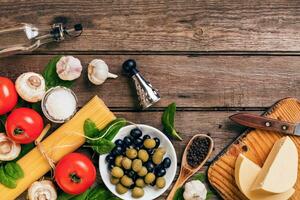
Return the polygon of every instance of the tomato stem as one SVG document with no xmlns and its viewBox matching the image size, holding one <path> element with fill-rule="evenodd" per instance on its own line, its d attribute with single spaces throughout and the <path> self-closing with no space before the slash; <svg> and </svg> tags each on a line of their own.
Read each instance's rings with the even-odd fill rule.
<svg viewBox="0 0 300 200">
<path fill-rule="evenodd" d="M 70 179 L 71 177 L 72 182 L 76 183 L 80 183 L 81 181 L 81 179 L 75 172 L 70 174 Z"/>
<path fill-rule="evenodd" d="M 14 131 L 15 136 L 16 135 L 19 135 L 25 132 L 24 131 L 24 130 L 20 128 L 16 128 Z"/>
</svg>

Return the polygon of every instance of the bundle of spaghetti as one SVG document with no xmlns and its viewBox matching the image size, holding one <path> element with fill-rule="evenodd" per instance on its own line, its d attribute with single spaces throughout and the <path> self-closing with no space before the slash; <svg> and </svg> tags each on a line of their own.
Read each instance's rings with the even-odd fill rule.
<svg viewBox="0 0 300 200">
<path fill-rule="evenodd" d="M 99 97 L 96 96 L 88 102 L 85 106 L 80 109 L 72 119 L 64 124 L 42 141 L 41 144 L 46 154 L 50 156 L 53 161 L 56 162 L 66 155 L 74 151 L 78 148 L 84 144 L 85 140 L 83 126 L 85 120 L 89 118 L 96 124 L 99 129 L 103 128 L 113 120 L 116 119 L 114 115 L 107 107 L 104 103 Z M 13 189 L 10 189 L 0 184 L 0 193 L 1 199 L 9 200 L 13 200 L 25 191 L 32 183 L 40 178 L 48 172 L 51 168 L 46 158 L 45 158 L 37 147 L 36 147 L 18 161 L 17 162 L 23 170 L 25 175 L 24 178 L 17 181 L 17 187 Z M 76 133 L 78 134 L 71 134 Z"/>
</svg>

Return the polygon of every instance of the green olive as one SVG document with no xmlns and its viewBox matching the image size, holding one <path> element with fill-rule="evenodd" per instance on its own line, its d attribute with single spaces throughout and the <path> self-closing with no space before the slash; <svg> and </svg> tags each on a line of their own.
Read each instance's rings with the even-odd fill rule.
<svg viewBox="0 0 300 200">
<path fill-rule="evenodd" d="M 121 179 L 120 181 L 122 185 L 127 186 L 125 187 L 129 187 L 133 184 L 133 180 L 126 175 L 124 175 Z"/>
<path fill-rule="evenodd" d="M 142 178 L 138 178 L 135 183 L 136 185 L 137 186 L 142 188 L 145 187 L 145 183 L 143 179 Z"/>
<path fill-rule="evenodd" d="M 134 148 L 130 148 L 126 150 L 126 156 L 131 159 L 133 159 L 137 157 L 137 150 L 133 149 Z"/>
<path fill-rule="evenodd" d="M 146 167 L 143 166 L 138 173 L 138 174 L 140 177 L 144 177 L 148 172 Z"/>
<path fill-rule="evenodd" d="M 153 163 L 157 165 L 161 163 L 166 152 L 167 151 L 163 148 L 161 147 L 157 149 L 156 149 L 154 153 L 152 158 L 153 162 Z"/>
<path fill-rule="evenodd" d="M 110 180 L 113 185 L 117 185 L 119 183 L 120 179 L 118 178 L 114 178 L 116 177 L 111 176 Z"/>
<path fill-rule="evenodd" d="M 131 169 L 132 163 L 132 162 L 129 158 L 125 157 L 124 156 L 121 163 L 123 167 L 123 168 L 128 170 Z"/>
<path fill-rule="evenodd" d="M 156 145 L 156 143 L 154 139 L 147 139 L 144 141 L 144 145 L 147 149 L 151 149 L 155 147 Z"/>
<path fill-rule="evenodd" d="M 111 172 L 112 176 L 114 176 L 116 178 L 121 178 L 124 174 L 123 170 L 119 167 L 114 167 Z"/>
<path fill-rule="evenodd" d="M 160 188 L 160 189 L 165 187 L 166 183 L 165 179 L 162 177 L 158 177 L 156 181 L 156 187 Z"/>
<path fill-rule="evenodd" d="M 115 165 L 119 167 L 121 167 L 121 164 L 123 157 L 124 156 L 120 155 L 116 157 L 115 161 Z"/>
<path fill-rule="evenodd" d="M 143 189 L 138 187 L 134 187 L 132 191 L 132 197 L 136 198 L 140 198 L 140 197 L 144 196 L 144 190 Z"/>
<path fill-rule="evenodd" d="M 133 171 L 138 172 L 141 170 L 142 166 L 142 161 L 139 159 L 135 159 L 134 161 L 133 159 L 132 166 Z"/>
<path fill-rule="evenodd" d="M 154 173 L 148 173 L 145 177 L 144 181 L 145 181 L 146 184 L 150 184 L 154 182 L 152 181 L 154 181 L 156 177 L 155 177 Z"/>
<path fill-rule="evenodd" d="M 139 150 L 138 154 L 138 158 L 142 160 L 143 162 L 147 162 L 149 158 L 149 155 L 146 150 L 142 149 L 140 150 Z"/>
<path fill-rule="evenodd" d="M 128 190 L 129 189 L 125 187 L 121 184 L 119 182 L 116 186 L 116 190 L 118 194 L 123 194 L 127 192 Z"/>
</svg>

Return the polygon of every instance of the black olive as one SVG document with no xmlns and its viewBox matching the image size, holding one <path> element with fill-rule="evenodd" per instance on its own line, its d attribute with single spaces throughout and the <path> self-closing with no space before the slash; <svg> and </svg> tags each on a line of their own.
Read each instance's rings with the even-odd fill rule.
<svg viewBox="0 0 300 200">
<path fill-rule="evenodd" d="M 125 146 L 125 147 L 129 147 L 133 142 L 133 138 L 130 136 L 126 136 L 123 141 Z"/>
<path fill-rule="evenodd" d="M 131 130 L 130 135 L 134 138 L 138 138 L 142 136 L 142 132 L 139 128 L 135 128 Z"/>
<path fill-rule="evenodd" d="M 151 186 L 155 186 L 156 184 L 156 180 L 155 180 L 151 183 L 150 184 Z"/>
<path fill-rule="evenodd" d="M 110 163 L 114 162 L 115 158 L 112 154 L 109 154 L 107 155 L 105 160 L 109 163 Z"/>
<path fill-rule="evenodd" d="M 116 146 L 123 146 L 123 141 L 121 139 L 117 139 L 115 142 Z"/>
<path fill-rule="evenodd" d="M 146 151 L 147 151 L 149 155 L 153 155 L 155 151 L 155 149 L 146 149 Z"/>
<path fill-rule="evenodd" d="M 152 138 L 148 135 L 144 135 L 143 137 L 143 141 L 144 140 Z"/>
<path fill-rule="evenodd" d="M 145 167 L 146 167 L 148 172 L 153 172 L 154 170 L 154 165 L 152 161 L 149 161 L 145 163 Z"/>
<path fill-rule="evenodd" d="M 134 141 L 135 147 L 140 148 L 141 148 L 143 144 L 143 140 L 140 138 L 136 138 Z"/>
<path fill-rule="evenodd" d="M 156 174 L 158 177 L 162 177 L 166 174 L 166 170 L 163 168 L 159 167 L 156 173 Z"/>
<path fill-rule="evenodd" d="M 154 139 L 156 143 L 155 148 L 158 148 L 160 145 L 160 139 L 156 137 Z"/>
<path fill-rule="evenodd" d="M 119 146 L 115 146 L 117 147 L 114 147 L 111 153 L 116 156 L 121 155 L 123 152 L 123 148 Z"/>
<path fill-rule="evenodd" d="M 136 173 L 132 170 L 128 171 L 128 175 L 127 173 L 128 177 L 133 178 L 134 177 Z"/>
<path fill-rule="evenodd" d="M 108 170 L 112 170 L 114 168 L 114 164 L 108 164 Z"/>
<path fill-rule="evenodd" d="M 168 157 L 164 159 L 162 164 L 164 168 L 169 168 L 171 164 L 171 159 Z"/>
</svg>

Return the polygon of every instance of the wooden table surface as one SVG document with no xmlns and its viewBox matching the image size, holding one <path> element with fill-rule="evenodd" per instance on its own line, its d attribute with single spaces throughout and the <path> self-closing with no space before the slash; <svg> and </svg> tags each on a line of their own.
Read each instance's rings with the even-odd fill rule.
<svg viewBox="0 0 300 200">
<path fill-rule="evenodd" d="M 228 116 L 240 111 L 261 113 L 278 100 L 287 96 L 300 97 L 300 2 L 296 0 L 282 0 L 224 1 L 168 0 L 105 1 L 53 0 L 49 1 L 28 0 L 24 1 L 0 0 L 0 23 L 2 27 L 24 22 L 40 25 L 49 25 L 55 22 L 61 22 L 69 24 L 82 23 L 85 31 L 79 38 L 45 46 L 32 53 L 0 59 L 0 75 L 15 78 L 24 72 L 30 71 L 41 72 L 49 59 L 55 55 L 73 55 L 80 58 L 84 67 L 94 58 L 101 58 L 107 62 L 112 72 L 120 76 L 115 80 L 109 80 L 100 86 L 93 86 L 87 82 L 86 73 L 78 80 L 74 88 L 81 106 L 94 95 L 99 95 L 116 115 L 137 123 L 145 123 L 161 129 L 162 127 L 160 119 L 164 108 L 171 102 L 177 102 L 178 112 L 176 116 L 176 127 L 184 138 L 184 142 L 172 141 L 180 158 L 185 145 L 194 134 L 201 133 L 210 134 L 215 142 L 215 150 L 212 157 L 203 170 L 204 172 L 210 162 L 224 147 L 232 142 L 245 128 L 228 121 Z M 121 65 L 128 58 L 135 58 L 143 75 L 159 90 L 162 100 L 146 111 L 138 111 L 135 91 L 130 85 L 130 80 L 121 73 Z"/>
</svg>

